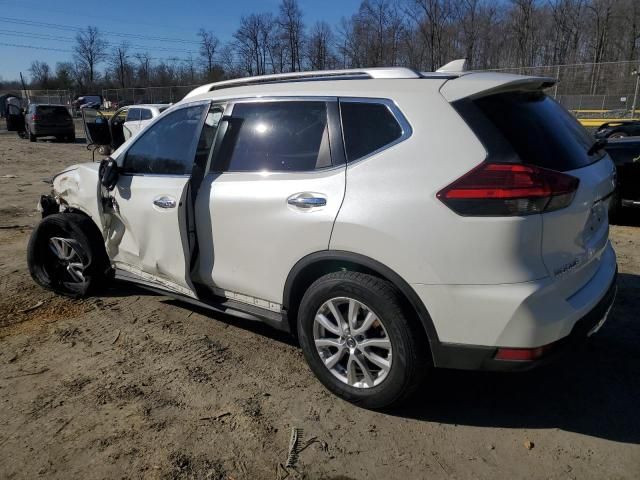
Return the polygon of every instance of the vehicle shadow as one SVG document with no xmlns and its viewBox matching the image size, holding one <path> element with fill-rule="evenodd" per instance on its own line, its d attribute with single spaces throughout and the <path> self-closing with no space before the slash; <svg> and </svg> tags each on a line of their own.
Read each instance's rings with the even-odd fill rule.
<svg viewBox="0 0 640 480">
<path fill-rule="evenodd" d="M 403 405 L 386 413 L 395 416 L 450 424 L 507 428 L 555 428 L 616 441 L 636 444 L 640 443 L 640 416 L 637 411 L 640 406 L 640 276 L 629 274 L 619 274 L 617 299 L 607 323 L 583 347 L 548 366 L 525 373 L 479 373 L 448 370 L 435 371 L 430 380 Z"/>
</svg>

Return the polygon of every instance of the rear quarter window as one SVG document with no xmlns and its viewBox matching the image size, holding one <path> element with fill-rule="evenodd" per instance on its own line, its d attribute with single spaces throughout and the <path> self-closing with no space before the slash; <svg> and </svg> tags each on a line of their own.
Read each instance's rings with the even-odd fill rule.
<svg viewBox="0 0 640 480">
<path fill-rule="evenodd" d="M 398 121 L 387 105 L 383 103 L 350 101 L 341 101 L 340 106 L 346 155 L 349 162 L 359 159 L 379 150 L 393 143 L 402 137 L 403 131 Z"/>
<path fill-rule="evenodd" d="M 560 171 L 566 171 L 582 168 L 600 159 L 605 154 L 601 151 L 591 156 L 586 154 L 595 140 L 571 114 L 553 99 L 539 92 L 514 92 L 492 95 L 475 100 L 475 104 L 510 145 L 523 163 Z M 486 147 L 485 139 L 481 138 Z"/>
</svg>

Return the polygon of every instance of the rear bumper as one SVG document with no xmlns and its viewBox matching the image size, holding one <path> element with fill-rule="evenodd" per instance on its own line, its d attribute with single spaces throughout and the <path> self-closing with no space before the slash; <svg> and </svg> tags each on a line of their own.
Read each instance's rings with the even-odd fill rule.
<svg viewBox="0 0 640 480">
<path fill-rule="evenodd" d="M 440 344 L 437 348 L 436 365 L 441 368 L 447 368 L 471 370 L 498 371 L 522 371 L 532 369 L 555 360 L 574 349 L 586 340 L 588 336 L 598 330 L 606 319 L 614 302 L 617 290 L 616 278 L 618 269 L 604 296 L 589 312 L 576 322 L 568 335 L 544 347 L 546 352 L 534 360 L 519 361 L 515 360 L 497 360 L 498 347 L 493 347 L 451 344 Z"/>
<path fill-rule="evenodd" d="M 33 130 L 33 134 L 37 136 L 53 136 L 70 135 L 75 134 L 75 126 L 59 127 L 50 127 L 36 126 Z"/>
</svg>

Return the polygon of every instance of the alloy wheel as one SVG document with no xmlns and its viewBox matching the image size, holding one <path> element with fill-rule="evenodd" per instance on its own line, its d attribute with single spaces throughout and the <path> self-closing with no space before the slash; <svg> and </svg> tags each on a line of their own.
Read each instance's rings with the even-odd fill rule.
<svg viewBox="0 0 640 480">
<path fill-rule="evenodd" d="M 392 344 L 382 321 L 372 309 L 360 301 L 346 297 L 335 297 L 324 302 L 316 313 L 313 326 L 313 337 L 317 352 L 326 368 L 340 381 L 354 388 L 371 388 L 381 384 L 390 372 L 392 361 Z"/>
</svg>

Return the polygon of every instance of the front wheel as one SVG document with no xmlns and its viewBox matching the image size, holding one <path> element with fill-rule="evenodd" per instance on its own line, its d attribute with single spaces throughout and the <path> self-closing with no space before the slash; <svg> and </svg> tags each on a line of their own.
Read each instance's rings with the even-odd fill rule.
<svg viewBox="0 0 640 480">
<path fill-rule="evenodd" d="M 108 262 L 102 241 L 96 227 L 91 219 L 81 214 L 66 213 L 47 216 L 37 225 L 30 238 L 28 246 L 27 260 L 30 273 L 35 282 L 45 288 L 64 295 L 79 297 L 86 295 L 104 276 L 107 270 Z"/>
<path fill-rule="evenodd" d="M 373 409 L 387 407 L 404 399 L 419 385 L 430 366 L 428 356 L 429 347 L 425 334 L 408 316 L 394 287 L 380 278 L 357 272 L 338 272 L 323 276 L 311 285 L 303 297 L 298 314 L 298 337 L 306 359 L 313 372 L 328 389 L 346 400 L 364 407 Z"/>
</svg>

